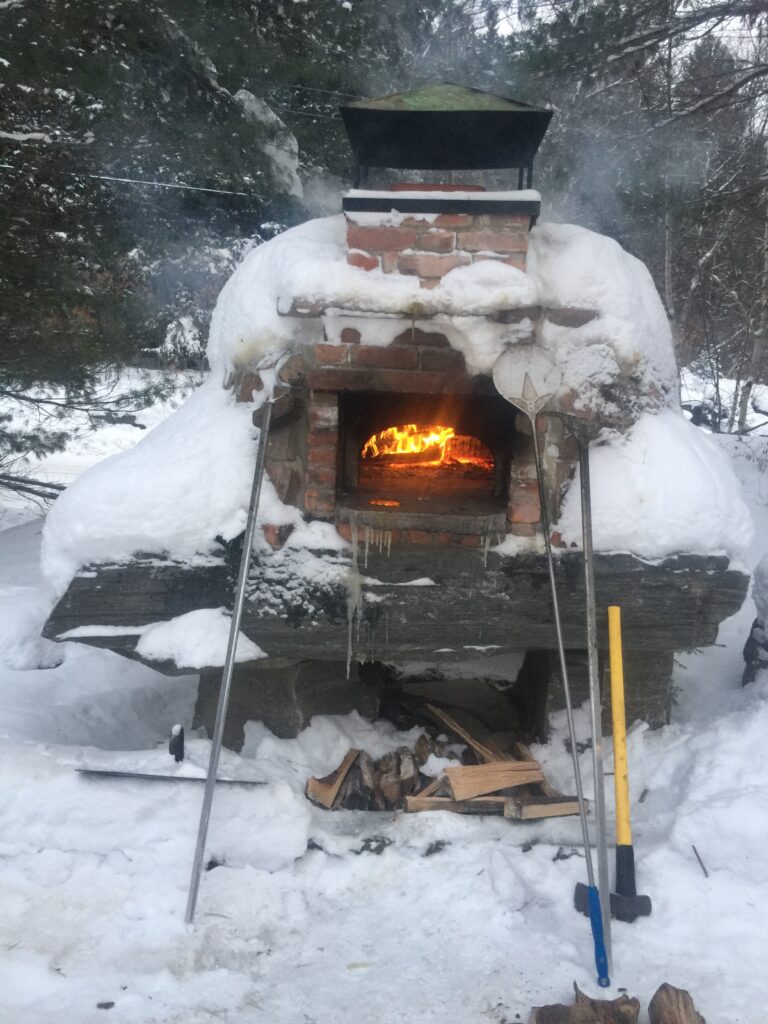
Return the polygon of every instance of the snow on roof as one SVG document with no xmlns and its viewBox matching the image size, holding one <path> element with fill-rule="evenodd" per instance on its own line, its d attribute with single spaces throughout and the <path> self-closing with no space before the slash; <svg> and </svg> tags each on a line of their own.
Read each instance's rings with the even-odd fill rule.
<svg viewBox="0 0 768 1024">
<path fill-rule="evenodd" d="M 518 324 L 480 324 L 470 319 L 507 310 L 535 306 L 590 309 L 598 316 L 580 328 L 558 326 L 546 320 L 539 341 L 555 353 L 564 370 L 563 392 L 573 389 L 597 401 L 597 390 L 617 380 L 628 381 L 640 401 L 657 406 L 677 401 L 677 372 L 670 329 L 661 301 L 646 267 L 609 238 L 573 225 L 544 224 L 531 231 L 527 273 L 493 260 L 451 270 L 434 290 L 423 289 L 415 276 L 364 270 L 347 264 L 345 219 L 342 215 L 307 222 L 250 251 L 222 290 L 212 317 L 208 354 L 212 366 L 226 369 L 263 356 L 267 351 L 320 340 L 317 325 L 289 314 L 296 301 L 312 307 L 436 318 L 453 346 L 464 353 L 470 373 L 489 373 L 502 351 L 522 338 Z M 387 345 L 403 328 L 393 321 L 389 335 L 378 332 L 368 343 Z"/>
</svg>

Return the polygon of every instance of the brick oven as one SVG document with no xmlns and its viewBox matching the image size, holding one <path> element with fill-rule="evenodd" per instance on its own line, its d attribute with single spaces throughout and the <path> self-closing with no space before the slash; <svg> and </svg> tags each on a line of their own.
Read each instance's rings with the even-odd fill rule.
<svg viewBox="0 0 768 1024">
<path fill-rule="evenodd" d="M 307 433 L 305 446 L 296 435 L 296 424 L 277 428 L 270 445 L 268 468 L 285 501 L 298 502 L 310 516 L 336 523 L 341 534 L 351 541 L 354 530 L 385 531 L 388 543 L 439 544 L 479 547 L 508 533 L 533 537 L 539 516 L 532 448 L 524 423 L 516 427 L 515 410 L 498 395 L 489 377 L 469 374 L 462 353 L 453 348 L 438 322 L 430 323 L 418 309 L 389 317 L 392 341 L 384 347 L 380 343 L 382 320 L 374 310 L 327 310 L 298 299 L 285 314 L 322 321 L 323 340 L 293 356 L 280 373 L 285 384 L 305 389 L 306 407 L 299 433 Z M 476 190 L 396 188 L 390 193 L 354 191 L 344 198 L 349 264 L 363 269 L 416 277 L 422 289 L 431 290 L 454 268 L 492 259 L 525 271 L 528 233 L 539 212 L 539 201 Z M 495 318 L 532 332 L 539 310 L 523 308 L 502 311 Z M 398 225 L 370 222 L 386 205 L 398 212 Z M 544 416 L 539 422 L 552 451 L 556 432 Z M 566 446 L 562 474 L 569 472 L 574 453 Z M 250 394 L 254 383 L 246 377 L 241 386 L 243 395 Z"/>
<path fill-rule="evenodd" d="M 518 298 L 465 307 L 447 283 L 458 268 L 492 276 L 495 264 L 526 272 L 530 232 L 540 213 L 540 197 L 530 189 L 533 160 L 552 112 L 449 85 L 357 104 L 343 111 L 356 159 L 355 182 L 367 186 L 368 167 L 419 170 L 419 180 L 383 187 L 355 187 L 342 198 L 347 267 L 354 269 L 354 288 L 343 296 L 294 293 L 276 308 L 303 339 L 278 365 L 278 386 L 291 395 L 290 412 L 272 424 L 267 451 L 267 473 L 280 499 L 317 528 L 301 545 L 293 544 L 291 523 L 267 522 L 251 567 L 243 630 L 268 653 L 269 659 L 237 666 L 224 742 L 239 749 L 247 719 L 262 719 L 279 735 L 295 735 L 314 713 L 376 712 L 382 681 L 420 676 L 435 685 L 455 686 L 444 666 L 475 661 L 474 681 L 483 682 L 487 657 L 509 655 L 510 676 L 485 717 L 489 729 L 507 726 L 499 701 L 510 711 L 522 736 L 544 737 L 547 709 L 558 705 L 559 684 L 547 570 L 540 544 L 541 520 L 530 426 L 496 391 L 490 373 L 473 363 L 473 348 L 461 339 L 490 339 L 489 344 L 535 344 L 545 324 L 576 331 L 598 315 L 594 309 L 525 303 L 525 273 L 506 274 L 520 286 Z M 603 609 L 612 602 L 623 606 L 628 715 L 659 725 L 669 719 L 673 652 L 715 642 L 719 622 L 741 606 L 748 580 L 722 557 L 680 556 L 651 564 L 629 554 L 596 554 L 596 581 L 601 647 L 607 647 Z M 100 565 L 76 576 L 44 628 L 51 638 L 88 621 L 123 627 L 167 619 L 195 608 L 230 605 L 236 544 L 221 559 L 182 565 L 149 553 L 118 565 Z M 577 460 L 577 445 L 559 413 L 574 411 L 576 395 L 566 395 L 536 422 L 552 520 Z M 564 632 L 577 700 L 586 687 L 582 555 L 561 548 L 558 565 Z M 517 167 L 517 190 L 488 190 L 472 181 L 456 185 L 454 172 Z M 221 671 L 202 670 L 196 720 L 211 727 Z M 263 386 L 263 370 L 248 364 L 239 367 L 231 386 L 244 403 Z M 82 639 L 136 658 L 136 639 L 122 629 Z M 615 400 L 617 428 L 632 402 L 622 393 Z"/>
</svg>

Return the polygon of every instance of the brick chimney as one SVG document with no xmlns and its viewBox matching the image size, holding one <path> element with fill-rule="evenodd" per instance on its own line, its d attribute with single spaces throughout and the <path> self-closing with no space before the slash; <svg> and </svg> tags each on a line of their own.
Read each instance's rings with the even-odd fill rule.
<svg viewBox="0 0 768 1024">
<path fill-rule="evenodd" d="M 488 193 L 475 186 L 438 186 L 410 185 L 407 190 L 395 186 L 389 193 L 354 190 L 343 199 L 347 225 L 348 263 L 368 271 L 380 268 L 383 272 L 417 276 L 423 288 L 434 288 L 450 270 L 485 260 L 495 260 L 525 272 L 529 231 L 539 212 L 539 202 L 519 193 Z"/>
</svg>

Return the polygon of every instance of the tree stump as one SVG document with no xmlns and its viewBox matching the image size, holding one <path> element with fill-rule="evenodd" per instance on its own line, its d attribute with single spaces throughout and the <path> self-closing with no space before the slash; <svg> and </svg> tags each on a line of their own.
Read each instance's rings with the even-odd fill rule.
<svg viewBox="0 0 768 1024">
<path fill-rule="evenodd" d="M 649 1016 L 650 1024 L 706 1024 L 705 1019 L 696 1011 L 692 998 L 687 991 L 676 988 L 668 983 L 663 983 L 653 997 L 649 1005 Z"/>
</svg>

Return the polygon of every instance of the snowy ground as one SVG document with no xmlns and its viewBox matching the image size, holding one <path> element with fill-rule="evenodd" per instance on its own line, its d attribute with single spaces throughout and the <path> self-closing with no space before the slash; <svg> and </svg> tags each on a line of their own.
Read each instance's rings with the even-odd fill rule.
<svg viewBox="0 0 768 1024">
<path fill-rule="evenodd" d="M 254 723 L 242 757 L 226 756 L 222 768 L 233 777 L 263 779 L 265 787 L 220 787 L 214 807 L 208 852 L 223 864 L 203 876 L 196 926 L 185 927 L 183 916 L 202 791 L 198 782 L 148 783 L 86 778 L 72 770 L 80 763 L 168 765 L 162 743 L 174 721 L 190 726 L 196 678 L 170 679 L 111 655 L 68 644 L 58 647 L 34 640 L 47 599 L 37 568 L 41 522 L 36 519 L 0 531 L 0 733 L 2 833 L 0 840 L 0 1020 L 36 1024 L 59 1020 L 78 1022 L 277 1024 L 395 1024 L 478 1024 L 526 1021 L 532 1004 L 570 999 L 572 981 L 596 996 L 588 922 L 572 910 L 572 886 L 585 875 L 576 819 L 527 824 L 439 815 L 328 813 L 311 807 L 301 795 L 307 776 L 329 772 L 352 744 L 376 754 L 414 738 L 352 717 L 318 719 L 297 740 L 280 741 Z M 760 892 L 768 880 L 765 805 L 768 788 L 768 678 L 741 690 L 741 650 L 755 611 L 751 601 L 721 629 L 722 646 L 680 657 L 675 724 L 654 734 L 638 724 L 629 732 L 639 886 L 654 899 L 654 914 L 631 925 L 614 923 L 614 989 L 625 988 L 645 1003 L 662 980 L 690 989 L 709 1024 L 760 1024 L 768 930 Z M 756 519 L 752 564 L 768 549 L 768 440 L 723 438 Z M 549 747 L 536 751 L 555 783 L 572 790 L 561 715 Z M 191 762 L 204 765 L 208 741 L 192 739 Z M 692 851 L 694 843 L 710 874 L 705 877 Z M 585 786 L 590 791 L 589 756 L 584 756 Z M 579 712 L 580 731 L 587 734 L 586 714 Z"/>
</svg>

